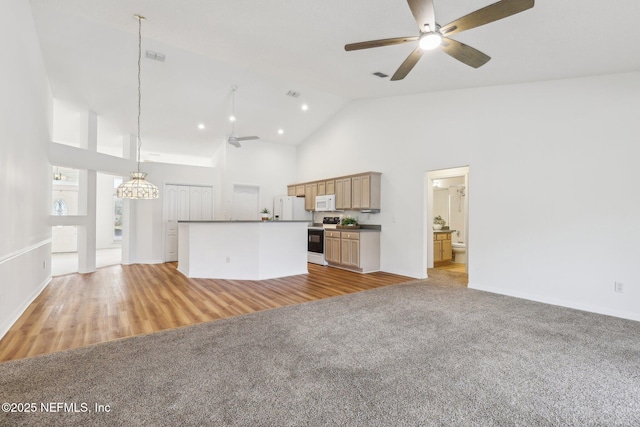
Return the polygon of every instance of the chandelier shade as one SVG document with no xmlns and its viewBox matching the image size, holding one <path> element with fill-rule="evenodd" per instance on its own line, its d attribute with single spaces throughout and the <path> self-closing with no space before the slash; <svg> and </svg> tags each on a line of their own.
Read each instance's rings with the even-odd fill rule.
<svg viewBox="0 0 640 427">
<path fill-rule="evenodd" d="M 130 174 L 131 180 L 128 181 L 118 186 L 117 191 L 117 198 L 136 199 L 155 199 L 159 198 L 159 190 L 155 185 L 145 180 L 147 174 L 143 172 L 131 172 Z"/>
</svg>

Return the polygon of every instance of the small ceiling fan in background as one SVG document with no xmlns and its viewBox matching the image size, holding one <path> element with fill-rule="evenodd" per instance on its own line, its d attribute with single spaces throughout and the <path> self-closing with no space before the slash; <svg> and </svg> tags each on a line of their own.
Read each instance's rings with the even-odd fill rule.
<svg viewBox="0 0 640 427">
<path fill-rule="evenodd" d="M 439 47 L 443 51 L 452 57 L 476 69 L 492 59 L 485 54 L 465 44 L 450 38 L 449 36 L 496 21 L 529 9 L 534 6 L 534 0 L 503 0 L 480 9 L 441 27 L 436 21 L 433 0 L 407 0 L 410 9 L 418 25 L 420 32 L 418 36 L 400 37 L 354 43 L 345 45 L 345 50 L 348 51 L 379 47 L 418 41 L 419 45 L 405 60 L 391 78 L 392 81 L 401 80 L 410 72 L 425 52 Z"/>
<path fill-rule="evenodd" d="M 234 85 L 231 87 L 232 93 L 232 114 L 230 118 L 232 123 L 232 127 L 231 134 L 228 136 L 227 141 L 230 144 L 238 148 L 242 147 L 239 141 L 256 140 L 260 138 L 257 136 L 252 136 L 238 137 L 235 131 L 235 123 L 236 119 L 235 110 L 235 93 L 238 87 Z"/>
</svg>

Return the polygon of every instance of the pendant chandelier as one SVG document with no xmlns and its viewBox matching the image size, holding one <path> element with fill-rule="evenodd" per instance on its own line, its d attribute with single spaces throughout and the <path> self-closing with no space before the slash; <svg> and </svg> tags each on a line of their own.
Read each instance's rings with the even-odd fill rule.
<svg viewBox="0 0 640 427">
<path fill-rule="evenodd" d="M 147 174 L 140 171 L 140 155 L 141 143 L 140 128 L 141 106 L 141 33 L 142 21 L 146 19 L 142 16 L 136 14 L 135 17 L 139 21 L 138 35 L 138 105 L 137 128 L 137 171 L 129 173 L 131 180 L 123 183 L 117 187 L 117 197 L 129 199 L 155 199 L 159 198 L 159 191 L 157 187 L 145 179 Z"/>
</svg>

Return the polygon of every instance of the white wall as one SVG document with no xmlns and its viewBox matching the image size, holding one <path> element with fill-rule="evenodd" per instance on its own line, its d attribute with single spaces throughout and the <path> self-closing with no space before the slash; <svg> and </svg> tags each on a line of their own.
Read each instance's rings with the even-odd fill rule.
<svg viewBox="0 0 640 427">
<path fill-rule="evenodd" d="M 125 201 L 134 207 L 133 223 L 131 230 L 131 247 L 128 260 L 124 260 L 129 264 L 140 263 L 160 263 L 164 261 L 163 189 L 165 184 L 206 185 L 214 187 L 214 197 L 220 186 L 217 180 L 216 168 L 158 163 L 145 163 L 140 167 L 143 171 L 148 173 L 147 180 L 159 187 L 160 191 L 160 198 L 155 200 L 143 200 Z"/>
<path fill-rule="evenodd" d="M 21 0 L 5 0 L 0 3 L 0 47 L 5 59 L 0 69 L 0 153 L 0 253 L 0 338 L 46 284 L 50 277 L 50 245 L 51 229 L 48 224 L 50 210 L 52 170 L 47 159 L 47 143 L 50 139 L 52 98 L 32 17 L 29 2 Z"/>
<path fill-rule="evenodd" d="M 243 141 L 241 149 L 225 144 L 226 153 L 222 178 L 222 210 L 217 210 L 222 214 L 216 215 L 216 219 L 229 219 L 232 212 L 233 184 L 260 186 L 260 197 L 259 206 L 271 209 L 274 196 L 286 194 L 288 184 L 296 182 L 297 148 L 293 146 L 278 144 L 258 140 L 256 141 Z"/>
<path fill-rule="evenodd" d="M 423 278 L 425 217 L 424 172 L 469 164 L 469 267 L 470 287 L 640 320 L 640 274 L 636 268 L 640 235 L 640 201 L 635 170 L 640 156 L 640 72 L 614 75 L 355 101 L 299 147 L 299 180 L 309 180 L 369 170 L 382 171 L 382 209 L 377 219 L 382 226 L 382 270 Z M 614 281 L 624 282 L 624 294 L 613 293 Z M 317 162 L 331 152 L 330 162 Z M 548 191 L 560 187 L 564 191 Z"/>
<path fill-rule="evenodd" d="M 121 246 L 119 242 L 114 242 L 114 197 L 115 193 L 114 184 L 114 179 L 117 176 L 101 173 L 97 173 L 96 196 L 96 249 L 116 248 Z"/>
</svg>

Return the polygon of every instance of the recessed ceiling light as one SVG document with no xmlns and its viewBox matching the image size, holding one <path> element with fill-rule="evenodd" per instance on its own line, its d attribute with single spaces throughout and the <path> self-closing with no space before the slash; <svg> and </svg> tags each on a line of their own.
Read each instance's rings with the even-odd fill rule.
<svg viewBox="0 0 640 427">
<path fill-rule="evenodd" d="M 303 111 L 307 111 L 309 107 L 308 106 L 307 104 L 302 104 L 301 108 Z"/>
<path fill-rule="evenodd" d="M 235 122 L 236 121 L 236 117 L 232 115 L 229 117 L 229 119 L 231 122 Z"/>
<path fill-rule="evenodd" d="M 279 135 L 281 135 L 285 132 L 284 131 L 283 129 L 279 129 L 278 132 Z"/>
<path fill-rule="evenodd" d="M 201 123 L 199 124 L 198 125 L 198 129 L 205 129 L 205 125 Z"/>
</svg>

